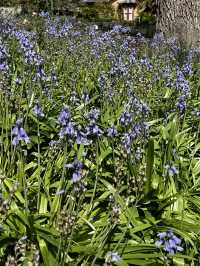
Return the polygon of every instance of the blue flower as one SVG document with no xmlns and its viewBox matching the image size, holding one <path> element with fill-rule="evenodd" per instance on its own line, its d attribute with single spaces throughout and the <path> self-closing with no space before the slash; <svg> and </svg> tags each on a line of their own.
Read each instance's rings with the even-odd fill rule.
<svg viewBox="0 0 200 266">
<path fill-rule="evenodd" d="M 157 234 L 158 240 L 155 241 L 155 244 L 157 248 L 161 248 L 163 246 L 164 251 L 168 252 L 167 253 L 172 255 L 176 253 L 176 251 L 183 251 L 183 249 L 180 245 L 181 243 L 181 239 L 180 239 L 170 230 L 169 230 L 165 232 L 161 232 Z"/>
<path fill-rule="evenodd" d="M 90 143 L 90 142 L 87 138 L 87 134 L 82 131 L 80 126 L 79 128 L 78 126 L 76 138 L 76 143 L 78 144 L 89 145 Z"/>
<path fill-rule="evenodd" d="M 124 126 L 128 126 L 132 121 L 132 113 L 131 113 L 127 111 L 126 111 L 122 113 L 121 114 L 119 120 L 121 124 L 126 125 Z"/>
<path fill-rule="evenodd" d="M 179 172 L 175 166 L 173 165 L 169 166 L 171 165 L 166 165 L 165 167 L 167 171 L 167 174 L 171 177 L 172 177 L 179 174 Z"/>
<path fill-rule="evenodd" d="M 69 122 L 71 118 L 71 114 L 68 108 L 66 107 L 64 107 L 60 113 L 58 119 L 59 124 L 62 126 L 66 126 L 68 122 Z"/>
<path fill-rule="evenodd" d="M 65 167 L 69 169 L 72 169 L 72 182 L 75 183 L 79 182 L 81 180 L 82 176 L 83 163 L 76 159 L 72 164 L 66 164 Z"/>
<path fill-rule="evenodd" d="M 180 113 L 183 113 L 186 109 L 186 105 L 187 107 L 186 101 L 187 99 L 185 95 L 182 95 L 178 97 L 177 101 L 176 106 Z"/>
<path fill-rule="evenodd" d="M 64 136 L 65 136 L 69 137 L 71 140 L 74 136 L 75 138 L 77 134 L 75 127 L 74 128 L 74 123 L 70 122 L 69 123 L 62 127 L 60 132 L 59 134 L 62 139 Z"/>
<path fill-rule="evenodd" d="M 82 100 L 85 104 L 89 102 L 90 99 L 88 93 L 84 92 L 81 97 Z"/>
<path fill-rule="evenodd" d="M 124 150 L 128 153 L 130 153 L 131 149 L 132 141 L 132 137 L 129 131 L 128 133 L 124 133 L 122 136 L 122 143 Z"/>
<path fill-rule="evenodd" d="M 40 103 L 36 103 L 36 104 L 33 108 L 33 112 L 36 116 L 41 118 L 44 117 L 44 114 L 40 105 L 38 104 Z"/>
<path fill-rule="evenodd" d="M 86 133 L 87 135 L 96 136 L 100 136 L 104 133 L 103 132 L 99 127 L 99 126 L 95 124 L 97 123 L 90 123 L 88 127 L 86 129 L 87 133 Z"/>
<path fill-rule="evenodd" d="M 120 260 L 121 259 L 117 252 L 113 252 L 109 251 L 106 255 L 106 257 L 105 262 L 110 264 L 114 263 L 118 263 Z"/>
<path fill-rule="evenodd" d="M 98 109 L 94 108 L 88 113 L 87 117 L 88 119 L 91 123 L 95 123 L 97 120 L 100 114 L 100 111 Z"/>
<path fill-rule="evenodd" d="M 15 126 L 12 130 L 12 134 L 13 138 L 12 143 L 13 145 L 17 145 L 19 142 L 20 141 L 25 141 L 26 144 L 30 143 L 30 140 L 27 134 L 26 133 L 26 132 L 22 126 L 23 121 L 22 119 L 18 119 L 16 122 Z"/>
<path fill-rule="evenodd" d="M 115 126 L 113 124 L 111 127 L 107 129 L 107 134 L 109 137 L 113 137 L 117 135 L 117 130 Z"/>
</svg>

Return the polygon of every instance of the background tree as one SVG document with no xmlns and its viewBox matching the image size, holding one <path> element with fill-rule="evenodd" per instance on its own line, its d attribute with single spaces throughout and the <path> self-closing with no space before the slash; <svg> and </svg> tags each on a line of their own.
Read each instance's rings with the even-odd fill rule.
<svg viewBox="0 0 200 266">
<path fill-rule="evenodd" d="M 177 36 L 180 41 L 188 45 L 192 44 L 196 46 L 200 44 L 200 0 L 157 0 L 157 30 L 161 31 L 168 36 Z"/>
</svg>

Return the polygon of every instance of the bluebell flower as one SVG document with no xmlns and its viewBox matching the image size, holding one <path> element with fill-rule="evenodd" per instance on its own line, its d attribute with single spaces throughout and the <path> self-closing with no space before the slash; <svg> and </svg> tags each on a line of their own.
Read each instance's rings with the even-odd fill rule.
<svg viewBox="0 0 200 266">
<path fill-rule="evenodd" d="M 58 119 L 59 124 L 62 126 L 66 126 L 68 122 L 69 122 L 71 118 L 71 114 L 68 108 L 66 107 L 64 107 L 60 113 Z"/>
<path fill-rule="evenodd" d="M 30 143 L 30 140 L 26 132 L 22 126 L 23 121 L 22 119 L 18 119 L 16 122 L 16 123 L 13 129 L 12 130 L 12 134 L 13 138 L 12 143 L 13 145 L 17 145 L 19 142 L 20 141 L 25 141 L 26 144 Z"/>
<path fill-rule="evenodd" d="M 39 16 L 45 18 L 49 17 L 49 13 L 47 12 L 42 11 L 42 12 L 39 13 Z"/>
<path fill-rule="evenodd" d="M 166 165 L 165 168 L 167 170 L 167 174 L 172 177 L 179 174 L 179 172 L 175 166 L 173 165 Z"/>
<path fill-rule="evenodd" d="M 102 75 L 101 73 L 98 79 L 98 84 L 101 90 L 103 90 L 105 88 L 106 84 L 106 79 L 107 81 L 105 74 L 102 73 Z"/>
<path fill-rule="evenodd" d="M 141 152 L 141 148 L 139 147 L 137 147 L 135 153 L 135 157 L 136 161 L 140 161 L 140 160 L 142 156 Z"/>
<path fill-rule="evenodd" d="M 176 104 L 176 106 L 180 113 L 183 113 L 186 109 L 187 105 L 186 100 L 187 102 L 187 99 L 185 95 L 182 95 L 178 97 Z"/>
<path fill-rule="evenodd" d="M 60 132 L 59 134 L 61 138 L 64 138 L 66 136 L 71 140 L 73 139 L 71 138 L 75 138 L 77 134 L 76 132 L 75 125 L 73 122 L 69 122 L 64 126 L 62 127 Z"/>
<path fill-rule="evenodd" d="M 129 131 L 128 133 L 124 133 L 122 136 L 122 143 L 124 150 L 128 153 L 130 153 L 131 149 L 132 141 L 132 137 Z"/>
<path fill-rule="evenodd" d="M 40 65 L 37 69 L 36 75 L 35 76 L 33 80 L 36 81 L 43 81 L 47 80 L 47 78 L 44 70 Z"/>
<path fill-rule="evenodd" d="M 85 104 L 89 102 L 90 99 L 88 93 L 84 92 L 81 97 L 82 100 Z"/>
<path fill-rule="evenodd" d="M 152 67 L 152 65 L 147 57 L 145 57 L 141 59 L 140 62 L 142 66 L 146 66 L 149 71 Z"/>
<path fill-rule="evenodd" d="M 100 111 L 98 109 L 94 108 L 91 110 L 90 111 L 87 116 L 87 117 L 90 122 L 91 123 L 95 123 L 97 120 L 100 114 Z"/>
<path fill-rule="evenodd" d="M 33 110 L 32 110 L 35 115 L 39 118 L 45 117 L 44 116 L 44 114 L 42 109 L 40 105 L 38 104 L 40 103 L 36 103 L 36 104 L 33 108 Z"/>
<path fill-rule="evenodd" d="M 0 63 L 0 71 L 5 72 L 7 72 L 9 68 L 7 64 L 8 63 L 3 62 L 5 63 Z"/>
<path fill-rule="evenodd" d="M 181 239 L 178 238 L 172 231 L 173 230 L 167 230 L 169 231 L 159 233 L 157 234 L 158 240 L 155 241 L 155 243 L 156 247 L 160 248 L 163 247 L 164 251 L 165 251 L 169 254 L 173 255 L 174 254 L 178 251 L 183 251 L 183 248 L 179 245 L 181 245 Z"/>
<path fill-rule="evenodd" d="M 21 85 L 22 83 L 22 82 L 21 78 L 17 77 L 16 77 L 15 81 L 16 85 Z"/>
<path fill-rule="evenodd" d="M 164 35 L 163 33 L 156 33 L 153 38 L 153 39 L 151 43 L 151 47 L 153 48 L 157 48 L 161 45 L 164 44 L 165 40 Z"/>
<path fill-rule="evenodd" d="M 107 134 L 109 137 L 113 137 L 117 135 L 117 130 L 115 126 L 114 127 L 114 123 L 110 128 L 107 129 Z"/>
<path fill-rule="evenodd" d="M 122 58 L 120 56 L 114 63 L 110 71 L 110 74 L 113 76 L 123 75 L 124 76 L 128 74 L 129 69 L 128 64 L 126 64 L 124 63 Z"/>
<path fill-rule="evenodd" d="M 75 183 L 79 182 L 81 180 L 82 176 L 83 163 L 76 159 L 72 164 L 66 164 L 65 167 L 72 170 L 72 182 Z"/>
<path fill-rule="evenodd" d="M 176 78 L 176 88 L 183 96 L 188 97 L 190 93 L 190 88 L 188 80 L 186 80 L 184 75 L 182 71 L 177 67 Z"/>
<path fill-rule="evenodd" d="M 87 135 L 97 136 L 101 136 L 103 133 L 103 132 L 96 123 L 90 123 L 86 128 Z"/>
<path fill-rule="evenodd" d="M 143 134 L 142 133 L 142 132 L 146 133 L 148 129 L 148 124 L 144 123 L 136 123 L 132 126 L 131 131 L 131 133 L 132 139 L 136 139 Z"/>
<path fill-rule="evenodd" d="M 133 116 L 133 114 L 127 111 L 126 111 L 122 113 L 121 114 L 119 120 L 121 124 L 126 125 L 124 126 L 129 126 L 127 125 L 131 124 Z"/>
<path fill-rule="evenodd" d="M 121 258 L 117 252 L 113 252 L 109 251 L 106 255 L 105 262 L 110 264 L 114 263 L 114 264 L 119 262 L 121 259 Z"/>
<path fill-rule="evenodd" d="M 184 64 L 182 68 L 182 70 L 185 76 L 186 75 L 192 75 L 192 67 L 191 63 L 188 62 Z"/>
<path fill-rule="evenodd" d="M 8 54 L 4 45 L 0 43 L 0 71 L 4 72 L 5 73 L 9 70 L 8 61 L 7 63 Z"/>
<path fill-rule="evenodd" d="M 128 59 L 130 63 L 130 64 L 134 64 L 136 61 L 136 56 L 135 51 L 134 51 L 130 53 L 128 57 Z"/>
<path fill-rule="evenodd" d="M 81 128 L 82 127 L 78 127 L 77 132 L 76 139 L 76 143 L 79 144 L 88 145 L 92 142 L 87 139 L 87 133 L 84 133 Z"/>
</svg>

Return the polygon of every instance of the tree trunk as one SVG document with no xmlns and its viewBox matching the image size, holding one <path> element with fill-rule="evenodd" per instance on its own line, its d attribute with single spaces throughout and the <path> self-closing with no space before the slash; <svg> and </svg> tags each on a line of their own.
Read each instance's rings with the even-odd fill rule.
<svg viewBox="0 0 200 266">
<path fill-rule="evenodd" d="M 163 32 L 167 36 L 176 36 L 182 42 L 188 45 L 200 46 L 200 0 L 157 0 L 157 30 Z"/>
</svg>

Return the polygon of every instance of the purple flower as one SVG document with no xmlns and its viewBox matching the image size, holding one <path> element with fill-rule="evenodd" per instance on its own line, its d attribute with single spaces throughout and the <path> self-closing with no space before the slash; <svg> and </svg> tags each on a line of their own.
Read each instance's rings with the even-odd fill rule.
<svg viewBox="0 0 200 266">
<path fill-rule="evenodd" d="M 72 174 L 72 182 L 75 183 L 79 182 L 81 180 L 82 176 L 83 163 L 76 159 L 72 164 L 66 164 L 65 167 L 72 170 L 73 171 Z"/>
<path fill-rule="evenodd" d="M 157 234 L 158 240 L 155 241 L 155 244 L 157 248 L 161 248 L 163 246 L 164 251 L 168 252 L 167 253 L 172 255 L 175 254 L 176 251 L 183 251 L 183 249 L 180 245 L 181 243 L 181 239 L 179 239 L 171 230 L 167 230 L 169 231 L 159 233 Z"/>
<path fill-rule="evenodd" d="M 73 137 L 71 136 L 75 135 L 75 132 L 74 123 L 70 122 L 64 127 L 64 131 L 65 135 Z"/>
<path fill-rule="evenodd" d="M 12 143 L 13 145 L 17 145 L 21 139 L 22 142 L 23 141 L 25 141 L 26 144 L 30 143 L 30 140 L 25 131 L 23 127 L 22 126 L 23 121 L 22 119 L 18 119 L 16 122 L 15 126 L 12 130 L 12 134 L 13 138 Z"/>
<path fill-rule="evenodd" d="M 94 108 L 88 113 L 87 117 L 88 119 L 91 123 L 95 123 L 97 120 L 100 114 L 100 111 L 98 109 Z"/>
<path fill-rule="evenodd" d="M 105 74 L 100 74 L 99 78 L 98 79 L 98 84 L 100 88 L 101 89 L 105 88 L 106 84 L 106 78 Z"/>
<path fill-rule="evenodd" d="M 101 136 L 103 133 L 103 131 L 98 127 L 99 126 L 95 124 L 97 123 L 90 123 L 88 127 L 86 129 L 87 133 L 86 133 L 87 135 L 96 136 Z"/>
<path fill-rule="evenodd" d="M 132 121 L 132 113 L 131 113 L 127 111 L 126 111 L 122 113 L 121 114 L 119 120 L 121 124 L 126 125 L 124 126 L 128 126 Z"/>
<path fill-rule="evenodd" d="M 73 183 L 76 183 L 81 180 L 82 175 L 80 171 L 76 171 L 78 172 L 73 172 L 72 177 Z"/>
<path fill-rule="evenodd" d="M 113 124 L 111 127 L 107 129 L 107 134 L 109 137 L 113 137 L 117 135 L 117 130 L 115 126 Z"/>
<path fill-rule="evenodd" d="M 190 92 L 190 88 L 188 80 L 186 80 L 184 75 L 182 71 L 178 68 L 177 70 L 176 77 L 176 88 L 184 97 L 185 95 L 185 98 L 189 96 Z"/>
<path fill-rule="evenodd" d="M 128 69 L 128 64 L 125 64 L 123 61 L 121 57 L 119 57 L 114 63 L 110 71 L 110 73 L 112 76 L 123 75 L 123 76 L 128 74 L 129 68 Z"/>
<path fill-rule="evenodd" d="M 74 137 L 76 137 L 76 130 L 74 126 L 74 123 L 73 122 L 69 122 L 69 123 L 62 127 L 60 132 L 59 134 L 62 139 L 65 135 L 66 136 L 70 138 L 70 139 Z"/>
<path fill-rule="evenodd" d="M 132 138 L 130 132 L 126 133 L 125 132 L 122 136 L 122 144 L 124 148 L 124 150 L 128 153 L 130 153 L 131 149 L 132 142 Z"/>
<path fill-rule="evenodd" d="M 120 260 L 121 259 L 117 252 L 113 252 L 109 251 L 106 255 L 106 257 L 105 262 L 110 264 L 113 263 L 118 263 Z"/>
<path fill-rule="evenodd" d="M 169 166 L 171 165 L 166 165 L 165 167 L 169 176 L 172 177 L 179 174 L 179 172 L 175 166 L 173 165 Z"/>
<path fill-rule="evenodd" d="M 66 126 L 68 122 L 69 122 L 71 118 L 71 114 L 68 108 L 64 107 L 60 113 L 58 119 L 59 124 L 62 126 Z"/>
<path fill-rule="evenodd" d="M 33 113 L 39 118 L 40 116 L 40 118 L 44 117 L 44 114 L 40 105 L 38 104 L 40 103 L 36 103 L 36 104 L 33 108 Z"/>
<path fill-rule="evenodd" d="M 90 143 L 90 142 L 87 138 L 87 134 L 82 131 L 81 128 L 78 127 L 76 139 L 76 143 L 78 144 L 89 145 Z"/>
<path fill-rule="evenodd" d="M 152 66 L 148 58 L 146 57 L 145 57 L 141 59 L 140 62 L 142 66 L 146 66 L 149 71 L 152 67 Z"/>
<path fill-rule="evenodd" d="M 141 152 L 141 148 L 139 147 L 138 146 L 135 152 L 135 157 L 136 161 L 140 161 L 141 157 L 142 157 Z"/>
<path fill-rule="evenodd" d="M 185 111 L 187 104 L 186 105 L 186 100 L 187 100 L 185 95 L 182 95 L 178 97 L 177 101 L 176 106 L 180 113 L 183 113 Z"/>
<path fill-rule="evenodd" d="M 16 85 L 21 85 L 22 83 L 22 82 L 21 78 L 17 77 L 16 76 L 15 83 L 16 81 Z"/>
<path fill-rule="evenodd" d="M 131 133 L 133 139 L 137 139 L 135 138 L 139 137 L 140 134 L 142 130 L 142 125 L 138 123 L 137 123 L 133 125 Z"/>
<path fill-rule="evenodd" d="M 85 92 L 83 93 L 81 98 L 84 103 L 88 103 L 90 99 L 89 100 L 89 95 Z"/>
</svg>

